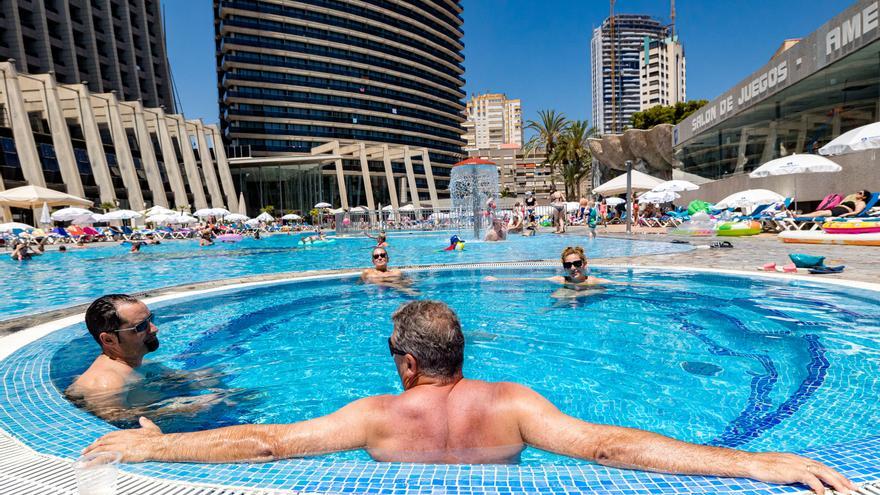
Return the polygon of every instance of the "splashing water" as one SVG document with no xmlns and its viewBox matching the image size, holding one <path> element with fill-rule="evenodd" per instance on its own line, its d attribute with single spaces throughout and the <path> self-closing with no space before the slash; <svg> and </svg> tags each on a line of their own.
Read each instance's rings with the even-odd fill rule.
<svg viewBox="0 0 880 495">
<path fill-rule="evenodd" d="M 482 164 L 456 165 L 451 172 L 449 187 L 453 210 L 459 217 L 462 226 L 472 225 L 474 230 L 474 239 L 480 239 L 480 231 L 483 221 L 483 216 L 481 212 L 490 198 L 497 199 L 499 195 L 498 169 L 496 165 Z"/>
</svg>

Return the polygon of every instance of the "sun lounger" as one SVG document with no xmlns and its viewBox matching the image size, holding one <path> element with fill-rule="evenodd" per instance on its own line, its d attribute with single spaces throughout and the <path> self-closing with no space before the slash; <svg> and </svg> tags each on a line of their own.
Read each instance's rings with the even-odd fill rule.
<svg viewBox="0 0 880 495">
<path fill-rule="evenodd" d="M 780 220 L 785 230 L 819 230 L 822 224 L 836 219 L 835 217 L 795 217 Z M 847 217 L 842 217 L 843 219 L 858 218 L 862 218 L 867 217 L 870 210 L 875 207 L 880 199 L 880 193 L 875 192 L 868 200 L 864 209 L 855 215 L 851 215 Z"/>
</svg>

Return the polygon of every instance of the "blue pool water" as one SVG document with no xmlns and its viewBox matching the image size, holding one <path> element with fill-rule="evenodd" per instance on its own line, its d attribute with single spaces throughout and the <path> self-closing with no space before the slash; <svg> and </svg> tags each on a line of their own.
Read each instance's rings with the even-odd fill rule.
<svg viewBox="0 0 880 495">
<path fill-rule="evenodd" d="M 341 238 L 330 244 L 305 247 L 298 244 L 301 235 L 275 235 L 259 240 L 248 239 L 236 244 L 222 244 L 201 248 L 195 240 L 169 241 L 157 246 L 145 246 L 139 253 L 129 254 L 127 246 L 109 245 L 81 249 L 71 246 L 66 253 L 51 251 L 26 262 L 16 262 L 0 253 L 0 285 L 9 289 L 0 300 L 0 321 L 49 309 L 90 302 L 98 295 L 115 292 L 137 292 L 181 284 L 269 273 L 363 267 L 370 265 L 369 250 L 376 243 L 366 237 Z M 692 247 L 658 242 L 642 242 L 608 238 L 589 240 L 584 237 L 546 235 L 530 238 L 515 236 L 502 243 L 468 242 L 466 250 L 461 252 L 442 252 L 448 244 L 448 235 L 402 234 L 391 233 L 389 239 L 392 264 L 464 263 L 534 259 L 556 259 L 564 246 L 582 243 L 591 257 L 633 256 L 685 251 Z"/>
<path fill-rule="evenodd" d="M 574 300 L 552 299 L 554 285 L 541 281 L 484 281 L 484 276 L 524 276 L 515 270 L 418 272 L 413 275 L 420 298 L 442 299 L 460 315 L 466 338 L 465 375 L 471 378 L 517 381 L 536 389 L 567 413 L 584 420 L 642 428 L 695 442 L 757 450 L 803 450 L 874 436 L 880 417 L 878 374 L 880 370 L 880 296 L 875 293 L 799 283 L 695 273 L 594 269 L 594 274 L 627 283 Z M 151 416 L 168 431 L 183 431 L 244 422 L 293 422 L 326 414 L 355 399 L 369 395 L 402 391 L 386 347 L 392 310 L 414 297 L 388 288 L 357 284 L 351 278 L 279 284 L 206 296 L 153 306 L 160 332 L 161 349 L 150 356 L 153 380 L 149 387 L 169 395 L 214 393 L 226 397 L 226 402 L 198 414 L 165 416 L 155 411 Z M 51 386 L 41 393 L 59 394 L 94 358 L 97 347 L 80 324 L 24 347 L 19 353 L 50 357 Z M 525 464 L 576 464 L 581 462 L 530 449 L 522 456 Z M 201 374 L 194 391 L 181 391 L 181 379 L 167 380 L 167 369 Z M 332 455 L 329 460 L 366 460 L 363 452 Z M 535 268 L 527 275 L 550 276 L 555 271 Z M 95 434 L 65 444 L 87 444 Z"/>
</svg>

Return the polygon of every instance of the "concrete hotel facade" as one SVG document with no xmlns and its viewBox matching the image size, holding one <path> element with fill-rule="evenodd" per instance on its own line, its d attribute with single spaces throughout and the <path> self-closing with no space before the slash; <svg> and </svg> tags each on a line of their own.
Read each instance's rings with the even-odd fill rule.
<svg viewBox="0 0 880 495">
<path fill-rule="evenodd" d="M 462 10 L 457 0 L 416 0 L 406 1 L 304 0 L 290 3 L 277 0 L 214 0 L 221 121 L 224 136 L 235 156 L 279 158 L 285 156 L 328 156 L 327 160 L 298 164 L 277 165 L 271 160 L 233 160 L 233 175 L 251 205 L 270 204 L 283 209 L 306 209 L 320 199 L 341 207 L 426 201 L 436 205 L 437 199 L 447 194 L 451 165 L 462 158 L 463 86 Z"/>
<path fill-rule="evenodd" d="M 3 0 L 0 5 L 0 60 L 14 59 L 15 68 L 20 73 L 52 73 L 56 82 L 68 84 L 87 82 L 91 92 L 102 93 L 114 91 L 122 100 L 139 100 L 148 107 L 164 107 L 167 112 L 173 113 L 175 109 L 172 84 L 166 51 L 159 0 Z"/>
<path fill-rule="evenodd" d="M 464 136 L 466 143 L 465 150 L 470 151 L 485 148 L 497 148 L 503 145 L 514 145 L 521 146 L 523 141 L 521 103 L 520 99 L 508 99 L 505 94 L 496 94 L 490 93 L 472 96 L 467 105 L 465 114 L 466 120 L 463 126 L 466 131 Z"/>
<path fill-rule="evenodd" d="M 140 101 L 124 101 L 114 93 L 93 93 L 83 84 L 60 84 L 50 74 L 19 74 L 11 63 L 0 61 L 0 180 L 0 190 L 30 184 L 59 190 L 94 201 L 95 205 L 111 203 L 119 207 L 140 210 L 156 205 L 173 208 L 190 206 L 196 208 L 214 207 L 239 208 L 218 126 L 205 125 L 199 120 L 188 120 L 179 114 L 167 113 L 161 108 L 144 106 Z M 2 213 L 6 220 L 33 221 L 28 211 L 5 209 Z"/>
<path fill-rule="evenodd" d="M 612 38 L 611 17 L 607 18 L 594 32 L 591 42 L 591 79 L 592 113 L 595 127 L 603 134 L 619 134 L 630 125 L 632 114 L 642 110 L 640 71 L 640 58 L 647 40 L 659 40 L 668 37 L 668 29 L 657 20 L 645 15 L 622 14 L 614 16 L 614 29 Z M 613 104 L 611 94 L 615 95 Z"/>
</svg>

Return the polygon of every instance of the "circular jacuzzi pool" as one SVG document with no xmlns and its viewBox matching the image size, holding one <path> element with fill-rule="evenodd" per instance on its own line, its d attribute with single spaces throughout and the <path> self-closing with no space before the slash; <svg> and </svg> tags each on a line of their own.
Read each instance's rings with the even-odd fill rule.
<svg viewBox="0 0 880 495">
<path fill-rule="evenodd" d="M 293 422 L 327 414 L 360 397 L 402 391 L 387 348 L 393 310 L 414 298 L 442 299 L 460 315 L 466 339 L 464 374 L 470 378 L 523 383 L 544 395 L 565 412 L 586 421 L 643 428 L 693 442 L 755 450 L 837 452 L 835 445 L 859 445 L 863 455 L 880 419 L 878 372 L 880 368 L 880 294 L 865 290 L 710 273 L 639 269 L 593 268 L 593 274 L 622 283 L 569 298 L 546 280 L 504 280 L 515 277 L 547 277 L 556 273 L 552 267 L 531 267 L 523 269 L 484 269 L 427 270 L 412 273 L 412 291 L 359 284 L 355 276 L 340 276 L 221 291 L 152 304 L 162 345 L 145 367 L 144 409 L 165 431 L 187 431 L 231 424 Z M 20 392 L 16 401 L 0 402 L 0 426 L 40 452 L 70 457 L 113 426 L 66 402 L 61 393 L 92 361 L 98 348 L 82 324 L 64 328 L 25 346 L 0 363 L 5 389 Z M 520 466 L 423 466 L 373 463 L 362 451 L 243 467 L 149 464 L 128 467 L 138 472 L 181 479 L 315 489 L 319 480 L 335 479 L 341 492 L 353 480 L 414 483 L 434 477 L 493 472 L 507 480 L 567 474 L 572 486 L 592 475 L 651 481 L 669 476 L 626 473 L 528 448 Z M 162 414 L 162 406 L 181 395 L 208 405 L 190 414 Z"/>
</svg>

